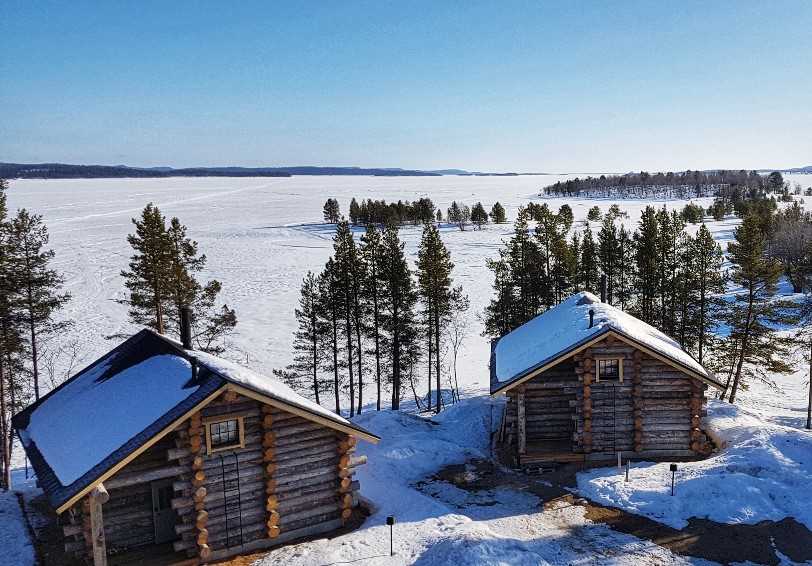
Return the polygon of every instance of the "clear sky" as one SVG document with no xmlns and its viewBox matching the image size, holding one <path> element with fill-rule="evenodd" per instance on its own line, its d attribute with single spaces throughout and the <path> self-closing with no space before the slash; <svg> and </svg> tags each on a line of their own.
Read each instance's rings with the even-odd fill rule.
<svg viewBox="0 0 812 566">
<path fill-rule="evenodd" d="M 92 163 L 142 165 L 349 165 L 513 171 L 573 172 L 802 166 L 812 164 L 812 1 L 657 1 L 640 2 L 444 1 L 317 1 L 155 2 L 2 0 L 0 8 L 0 161 Z"/>
</svg>

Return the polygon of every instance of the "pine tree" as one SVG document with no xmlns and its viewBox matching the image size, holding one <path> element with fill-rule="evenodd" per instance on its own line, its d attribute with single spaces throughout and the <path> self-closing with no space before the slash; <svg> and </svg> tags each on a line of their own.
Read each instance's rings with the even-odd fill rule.
<svg viewBox="0 0 812 566">
<path fill-rule="evenodd" d="M 157 208 L 150 202 L 143 211 L 140 220 L 131 219 L 137 230 L 126 238 L 135 252 L 129 264 L 130 271 L 122 271 L 121 275 L 125 280 L 125 285 L 130 292 L 129 298 L 124 302 L 129 305 L 129 316 L 132 323 L 153 328 L 160 334 L 166 333 L 166 308 L 169 301 L 172 276 L 169 267 L 172 262 L 171 246 L 166 232 L 165 219 Z"/>
<path fill-rule="evenodd" d="M 581 287 L 586 291 L 593 293 L 599 293 L 600 278 L 598 254 L 598 250 L 593 238 L 592 233 L 588 225 L 587 225 L 584 232 L 581 244 L 581 258 L 579 268 L 579 276 Z"/>
<path fill-rule="evenodd" d="M 581 249 L 581 238 L 579 232 L 573 232 L 569 245 L 569 261 L 568 266 L 569 278 L 572 284 L 572 288 L 574 292 L 578 292 L 582 289 L 580 277 Z"/>
<path fill-rule="evenodd" d="M 319 305 L 320 301 L 318 284 L 316 278 L 309 270 L 302 283 L 300 294 L 299 306 L 295 311 L 298 328 L 294 335 L 293 349 L 295 353 L 293 362 L 283 370 L 274 369 L 272 372 L 295 390 L 310 393 L 317 404 L 321 404 L 320 395 L 325 389 L 325 382 L 319 378 L 319 372 L 324 363 L 326 333 L 328 329 L 324 321 L 319 318 Z"/>
<path fill-rule="evenodd" d="M 720 246 L 714 240 L 712 235 L 704 223 L 700 227 L 694 240 L 692 248 L 693 264 L 691 272 L 693 276 L 693 285 L 696 289 L 696 301 L 693 305 L 691 316 L 695 321 L 697 350 L 697 358 L 700 364 L 703 362 L 707 348 L 718 318 L 723 302 L 720 296 L 725 290 L 725 283 L 722 271 L 723 254 Z"/>
<path fill-rule="evenodd" d="M 438 207 L 436 214 L 436 219 L 437 223 L 441 223 L 443 221 L 442 210 L 439 208 Z"/>
<path fill-rule="evenodd" d="M 619 256 L 620 255 L 618 234 L 614 216 L 608 213 L 604 218 L 601 229 L 598 235 L 598 255 L 600 268 L 602 272 L 606 277 L 607 287 L 607 292 L 606 301 L 610 304 L 615 304 L 615 299 L 614 292 L 617 285 Z"/>
<path fill-rule="evenodd" d="M 620 306 L 621 310 L 626 310 L 631 303 L 634 293 L 633 285 L 634 281 L 634 242 L 625 227 L 621 225 L 618 235 L 618 239 L 616 272 L 617 274 L 614 292 L 616 303 Z"/>
<path fill-rule="evenodd" d="M 492 221 L 496 224 L 501 224 L 507 222 L 506 213 L 504 208 L 498 201 L 492 207 L 489 214 Z"/>
<path fill-rule="evenodd" d="M 198 348 L 206 352 L 219 353 L 225 350 L 222 341 L 235 328 L 237 321 L 235 311 L 226 305 L 215 307 L 221 288 L 220 281 L 212 280 L 202 286 L 193 275 L 203 270 L 206 264 L 206 255 L 198 255 L 198 244 L 186 236 L 186 227 L 176 218 L 172 218 L 168 228 L 159 209 L 150 203 L 143 211 L 140 220 L 133 219 L 136 229 L 135 234 L 128 235 L 128 241 L 135 252 L 129 264 L 130 270 L 120 272 L 125 280 L 125 285 L 130 292 L 129 297 L 121 302 L 129 305 L 129 315 L 132 323 L 151 327 L 160 333 L 174 332 L 179 334 L 181 310 L 185 305 L 193 308 L 193 338 Z"/>
<path fill-rule="evenodd" d="M 477 230 L 481 230 L 483 225 L 488 222 L 488 214 L 485 209 L 481 202 L 477 202 L 473 207 L 470 214 L 471 221 L 475 226 Z"/>
<path fill-rule="evenodd" d="M 734 402 L 743 377 L 765 377 L 770 373 L 788 373 L 793 369 L 789 362 L 792 339 L 779 335 L 774 328 L 791 322 L 785 311 L 790 306 L 785 303 L 773 300 L 783 269 L 780 262 L 765 256 L 765 236 L 761 229 L 761 220 L 756 214 L 749 214 L 735 231 L 735 241 L 729 244 L 728 250 L 732 267 L 731 280 L 742 289 L 735 295 L 735 301 L 726 315 L 726 321 L 731 327 L 730 338 L 738 342 L 738 352 L 728 402 Z"/>
<path fill-rule="evenodd" d="M 638 230 L 634 233 L 635 251 L 635 263 L 637 298 L 635 306 L 636 315 L 643 321 L 656 326 L 658 321 L 658 304 L 660 273 L 658 249 L 658 239 L 659 230 L 656 210 L 648 205 L 642 212 Z"/>
<path fill-rule="evenodd" d="M 427 224 L 424 229 L 418 253 L 417 272 L 419 294 L 428 315 L 428 336 L 434 340 L 433 347 L 435 358 L 436 400 L 435 409 L 438 413 L 442 408 L 441 385 L 440 340 L 446 329 L 446 323 L 451 310 L 452 292 L 452 284 L 451 273 L 454 267 L 447 249 L 443 243 L 438 230 L 434 225 Z M 429 399 L 429 410 L 432 403 Z M 431 389 L 429 385 L 429 398 Z"/>
<path fill-rule="evenodd" d="M 399 238 L 397 225 L 389 223 L 383 233 L 381 270 L 379 275 L 384 292 L 382 298 L 381 327 L 387 338 L 382 342 L 391 366 L 392 408 L 398 411 L 403 385 L 403 377 L 409 374 L 416 360 L 415 350 L 416 340 L 414 310 L 417 298 L 409 267 L 404 254 L 404 245 Z"/>
<path fill-rule="evenodd" d="M 534 234 L 538 243 L 538 248 L 541 260 L 540 285 L 541 293 L 539 298 L 545 309 L 550 307 L 561 300 L 561 291 L 555 286 L 553 277 L 554 257 L 554 250 L 565 237 L 564 224 L 560 217 L 552 212 L 546 203 L 534 208 L 533 216 L 537 223 Z"/>
<path fill-rule="evenodd" d="M 558 215 L 564 227 L 564 232 L 569 232 L 572 226 L 574 221 L 574 217 L 572 209 L 568 204 L 563 204 L 559 209 Z"/>
<path fill-rule="evenodd" d="M 332 198 L 328 198 L 323 208 L 323 215 L 325 223 L 335 224 L 339 222 L 340 216 L 340 208 L 337 199 Z"/>
<path fill-rule="evenodd" d="M 329 348 L 329 355 L 324 358 L 324 369 L 333 374 L 333 391 L 336 414 L 341 415 L 340 393 L 343 382 L 340 372 L 341 364 L 339 360 L 342 352 L 340 336 L 340 324 L 344 310 L 343 290 L 335 261 L 331 256 L 318 278 L 318 293 L 319 301 L 318 306 L 319 316 L 324 320 L 327 327 L 327 341 Z"/>
<path fill-rule="evenodd" d="M 350 404 L 350 417 L 355 415 L 355 397 L 356 375 L 352 364 L 357 363 L 357 381 L 359 397 L 358 413 L 360 412 L 363 399 L 363 347 L 361 337 L 363 322 L 363 315 L 361 301 L 361 288 L 364 277 L 362 265 L 349 223 L 345 220 L 338 223 L 334 241 L 334 256 L 340 283 L 342 288 L 345 307 L 343 321 L 346 340 L 346 348 Z"/>
<path fill-rule="evenodd" d="M 365 275 L 362 286 L 362 298 L 371 316 L 370 324 L 366 325 L 366 333 L 372 340 L 374 347 L 370 353 L 374 355 L 375 361 L 376 396 L 376 410 L 381 411 L 381 379 L 382 375 L 381 358 L 380 323 L 382 284 L 380 277 L 382 257 L 382 250 L 381 235 L 374 224 L 369 224 L 365 233 L 361 238 L 361 245 L 359 254 L 365 266 L 364 271 Z"/>
<path fill-rule="evenodd" d="M 39 346 L 42 339 L 64 330 L 70 324 L 66 322 L 54 322 L 53 315 L 71 299 L 69 294 L 60 292 L 65 279 L 49 266 L 55 251 L 46 248 L 49 239 L 47 229 L 40 216 L 30 214 L 23 208 L 12 221 L 10 226 L 12 247 L 16 256 L 17 271 L 16 275 L 21 291 L 21 304 L 27 328 L 31 359 L 31 366 L 35 399 L 40 398 L 39 359 Z"/>
<path fill-rule="evenodd" d="M 23 373 L 22 360 L 26 355 L 26 345 L 24 339 L 24 315 L 20 282 L 17 276 L 19 267 L 13 244 L 12 231 L 7 217 L 6 196 L 7 182 L 0 179 L 0 488 L 9 489 L 11 485 L 11 458 L 13 444 L 12 440 L 11 417 L 28 403 L 23 386 Z"/>
<path fill-rule="evenodd" d="M 456 224 L 461 231 L 464 231 L 471 218 L 471 213 L 470 208 L 466 205 L 460 205 L 455 201 L 453 201 L 447 212 L 447 220 L 451 223 Z"/>
</svg>

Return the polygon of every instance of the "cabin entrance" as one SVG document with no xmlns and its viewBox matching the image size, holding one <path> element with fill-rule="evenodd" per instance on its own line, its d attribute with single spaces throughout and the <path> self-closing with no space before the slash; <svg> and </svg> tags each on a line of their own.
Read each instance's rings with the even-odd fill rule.
<svg viewBox="0 0 812 566">
<path fill-rule="evenodd" d="M 173 479 L 151 482 L 154 532 L 155 544 L 160 544 L 172 541 L 177 538 L 175 531 L 176 514 L 171 505 L 171 501 L 173 497 Z"/>
</svg>

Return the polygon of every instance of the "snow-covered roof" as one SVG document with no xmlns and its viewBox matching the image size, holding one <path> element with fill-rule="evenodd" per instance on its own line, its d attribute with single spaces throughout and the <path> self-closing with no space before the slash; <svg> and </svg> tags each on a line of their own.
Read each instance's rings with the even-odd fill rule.
<svg viewBox="0 0 812 566">
<path fill-rule="evenodd" d="M 560 304 L 546 311 L 499 339 L 493 350 L 491 392 L 501 391 L 508 385 L 541 367 L 567 354 L 581 345 L 609 331 L 614 331 L 667 358 L 680 366 L 717 385 L 715 378 L 676 342 L 659 330 L 611 305 L 600 301 L 596 296 L 588 292 L 581 292 L 571 296 Z M 593 325 L 589 324 L 589 310 L 594 312 Z"/>
<path fill-rule="evenodd" d="M 38 479 L 54 507 L 58 509 L 168 427 L 230 383 L 256 393 L 259 399 L 274 401 L 304 417 L 372 441 L 377 441 L 377 437 L 357 425 L 303 397 L 279 381 L 207 353 L 183 349 L 179 343 L 148 330 L 142 330 L 15 417 L 14 425 L 37 473 Z M 197 359 L 197 377 L 193 376 L 191 359 Z"/>
</svg>

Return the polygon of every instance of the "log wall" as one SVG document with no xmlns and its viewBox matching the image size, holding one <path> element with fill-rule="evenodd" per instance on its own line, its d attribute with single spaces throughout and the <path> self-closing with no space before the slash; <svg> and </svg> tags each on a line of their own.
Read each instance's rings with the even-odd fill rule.
<svg viewBox="0 0 812 566">
<path fill-rule="evenodd" d="M 351 518 L 353 506 L 357 506 L 359 485 L 353 478 L 356 467 L 365 461 L 354 457 L 356 438 L 227 390 L 105 482 L 111 498 L 102 508 L 108 555 L 112 556 L 155 544 L 151 481 L 171 478 L 174 495 L 171 504 L 176 516 L 174 551 L 185 557 L 203 562 L 220 560 L 238 553 L 259 550 L 296 538 L 333 531 Z M 205 429 L 207 418 L 234 414 L 243 418 L 244 447 L 207 454 Z M 65 549 L 76 556 L 87 557 L 91 543 L 86 498 L 64 514 Z"/>
<path fill-rule="evenodd" d="M 501 438 L 504 446 L 511 447 L 521 457 L 520 443 L 519 402 L 523 398 L 527 452 L 570 439 L 572 451 L 593 457 L 610 456 L 620 452 L 656 457 L 685 456 L 708 453 L 711 444 L 700 428 L 700 418 L 704 413 L 706 385 L 668 364 L 610 336 L 526 382 L 508 391 Z M 596 381 L 596 371 L 598 358 L 622 358 L 623 381 Z"/>
</svg>

